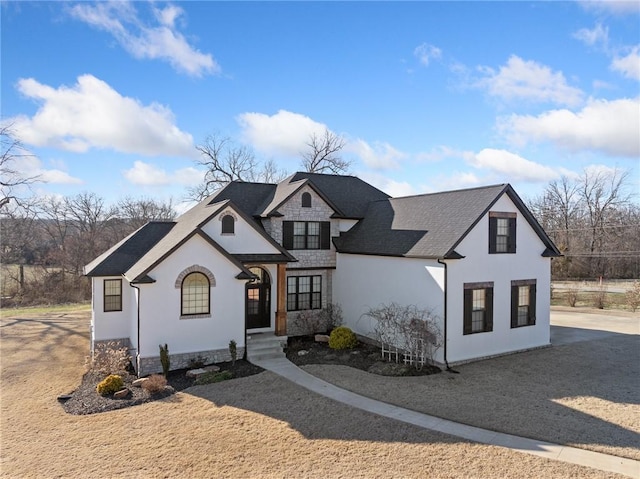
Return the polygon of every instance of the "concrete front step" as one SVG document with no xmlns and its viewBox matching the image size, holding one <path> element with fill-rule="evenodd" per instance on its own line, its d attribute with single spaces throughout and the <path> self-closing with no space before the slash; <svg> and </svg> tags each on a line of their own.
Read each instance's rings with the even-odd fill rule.
<svg viewBox="0 0 640 479">
<path fill-rule="evenodd" d="M 285 355 L 283 351 L 283 345 L 286 345 L 287 337 L 285 336 L 276 336 L 272 333 L 260 333 L 258 334 L 252 334 L 247 336 L 247 359 L 250 361 L 255 360 L 283 358 Z"/>
</svg>

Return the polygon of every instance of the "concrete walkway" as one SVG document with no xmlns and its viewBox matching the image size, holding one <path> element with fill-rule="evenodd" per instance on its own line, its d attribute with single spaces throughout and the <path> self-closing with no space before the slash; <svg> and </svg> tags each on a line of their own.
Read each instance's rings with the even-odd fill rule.
<svg viewBox="0 0 640 479">
<path fill-rule="evenodd" d="M 595 452 L 501 433 L 462 424 L 417 412 L 365 397 L 340 388 L 309 374 L 302 370 L 285 358 L 259 360 L 254 363 L 285 378 L 302 387 L 329 398 L 362 410 L 421 427 L 480 443 L 508 448 L 517 451 L 550 459 L 581 465 L 608 472 L 616 473 L 640 479 L 640 461 Z"/>
</svg>

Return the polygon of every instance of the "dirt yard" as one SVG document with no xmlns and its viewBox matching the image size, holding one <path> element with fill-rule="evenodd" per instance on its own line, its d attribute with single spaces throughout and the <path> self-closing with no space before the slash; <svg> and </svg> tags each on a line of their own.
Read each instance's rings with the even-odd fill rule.
<svg viewBox="0 0 640 479">
<path fill-rule="evenodd" d="M 5 311 L 0 322 L 1 373 L 0 472 L 3 478 L 100 477 L 146 478 L 255 477 L 368 477 L 488 477 L 574 477 L 589 478 L 614 476 L 599 471 L 518 453 L 496 447 L 474 444 L 353 409 L 311 393 L 267 372 L 246 378 L 190 388 L 164 400 L 115 411 L 87 416 L 74 416 L 65 413 L 56 400 L 57 395 L 72 391 L 80 383 L 89 337 L 89 313 L 85 311 L 8 315 Z"/>
</svg>

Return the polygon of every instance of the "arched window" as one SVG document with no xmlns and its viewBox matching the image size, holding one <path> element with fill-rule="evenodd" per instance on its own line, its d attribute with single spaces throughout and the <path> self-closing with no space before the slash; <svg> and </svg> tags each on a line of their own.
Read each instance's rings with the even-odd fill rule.
<svg viewBox="0 0 640 479">
<path fill-rule="evenodd" d="M 206 275 L 200 272 L 194 272 L 185 276 L 182 282 L 181 291 L 181 315 L 210 314 L 210 285 L 209 280 Z"/>
<path fill-rule="evenodd" d="M 311 197 L 310 193 L 306 192 L 304 192 L 301 197 L 301 206 L 310 208 L 311 206 Z"/>
<path fill-rule="evenodd" d="M 222 219 L 222 234 L 234 234 L 235 223 L 235 219 L 230 215 L 225 215 Z"/>
</svg>

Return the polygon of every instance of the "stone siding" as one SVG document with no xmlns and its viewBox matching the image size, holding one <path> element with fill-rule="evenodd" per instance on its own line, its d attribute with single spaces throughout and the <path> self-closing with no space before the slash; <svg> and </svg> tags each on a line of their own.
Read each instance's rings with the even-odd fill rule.
<svg viewBox="0 0 640 479">
<path fill-rule="evenodd" d="M 277 210 L 284 216 L 280 217 L 273 217 L 263 220 L 265 231 L 277 242 L 282 246 L 283 238 L 283 221 L 327 221 L 331 222 L 330 234 L 331 238 L 339 236 L 339 221 L 330 217 L 334 213 L 333 209 L 319 197 L 311 187 L 305 186 L 298 191 L 283 205 Z M 329 250 L 292 250 L 288 251 L 299 261 L 286 265 L 291 268 L 336 267 L 336 252 L 332 242 Z M 310 208 L 302 208 L 301 203 L 301 195 L 306 192 L 310 193 L 312 199 Z"/>
<path fill-rule="evenodd" d="M 202 360 L 207 364 L 214 363 L 227 362 L 232 360 L 231 356 L 228 349 L 222 349 L 218 350 L 212 350 L 188 353 L 176 354 L 170 354 L 170 369 L 173 370 L 188 368 L 191 362 Z M 138 376 L 144 376 L 155 373 L 159 373 L 163 372 L 160 356 L 139 358 L 137 366 Z M 237 347 L 237 359 L 241 359 L 244 357 L 245 347 Z"/>
</svg>

